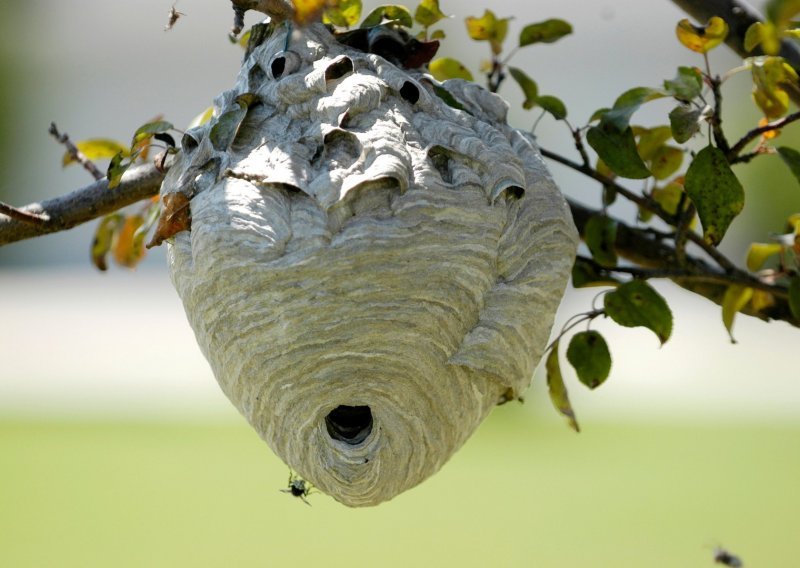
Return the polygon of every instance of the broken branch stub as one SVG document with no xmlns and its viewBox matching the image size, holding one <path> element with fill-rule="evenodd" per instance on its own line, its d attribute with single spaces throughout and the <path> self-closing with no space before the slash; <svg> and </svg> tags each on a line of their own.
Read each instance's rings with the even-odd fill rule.
<svg viewBox="0 0 800 568">
<path fill-rule="evenodd" d="M 506 102 L 474 84 L 455 79 L 440 85 L 423 72 L 402 70 L 379 56 L 339 44 L 322 25 L 311 25 L 292 36 L 291 52 L 283 52 L 286 31 L 279 29 L 245 59 L 235 87 L 217 98 L 212 122 L 186 133 L 179 158 L 164 180 L 162 196 L 180 193 L 190 198 L 191 228 L 168 238 L 171 274 L 199 343 L 223 391 L 272 449 L 295 471 L 325 493 L 350 506 L 376 505 L 418 484 L 440 468 L 498 403 L 518 396 L 527 387 L 543 351 L 574 257 L 578 238 L 565 201 L 552 182 L 532 137 L 506 125 Z"/>
</svg>

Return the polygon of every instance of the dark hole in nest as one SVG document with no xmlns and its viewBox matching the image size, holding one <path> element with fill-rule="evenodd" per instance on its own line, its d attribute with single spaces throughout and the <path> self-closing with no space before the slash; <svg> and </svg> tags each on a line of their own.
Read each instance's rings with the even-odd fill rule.
<svg viewBox="0 0 800 568">
<path fill-rule="evenodd" d="M 368 406 L 351 406 L 341 405 L 332 410 L 325 418 L 326 427 L 329 435 L 336 440 L 342 441 L 351 445 L 357 445 L 364 441 L 372 431 L 373 421 L 371 410 Z"/>
<path fill-rule="evenodd" d="M 286 57 L 276 57 L 271 63 L 271 68 L 272 76 L 277 79 L 281 77 L 285 71 L 286 65 Z"/>
<path fill-rule="evenodd" d="M 414 84 L 407 80 L 403 85 L 400 90 L 400 95 L 407 101 L 411 104 L 415 104 L 420 98 L 420 93 L 418 88 Z"/>
</svg>

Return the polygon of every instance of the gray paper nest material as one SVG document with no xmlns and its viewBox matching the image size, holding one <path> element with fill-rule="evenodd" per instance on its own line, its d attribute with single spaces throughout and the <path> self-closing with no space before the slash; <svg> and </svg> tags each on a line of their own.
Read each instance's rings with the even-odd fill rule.
<svg viewBox="0 0 800 568">
<path fill-rule="evenodd" d="M 182 192 L 191 197 L 192 231 L 179 233 L 169 245 L 172 277 L 198 341 L 224 392 L 271 448 L 293 469 L 325 493 L 350 506 L 373 506 L 413 487 L 437 471 L 466 440 L 496 404 L 517 396 L 528 386 L 544 348 L 574 257 L 578 239 L 565 202 L 548 175 L 533 139 L 505 124 L 506 103 L 474 84 L 453 80 L 442 84 L 465 110 L 449 107 L 434 91 L 435 82 L 424 73 L 401 70 L 380 57 L 339 45 L 323 26 L 313 26 L 292 38 L 291 53 L 281 53 L 286 36 L 282 30 L 254 50 L 244 63 L 235 88 L 218 97 L 212 122 L 185 135 L 182 154 L 165 181 L 161 193 Z M 249 92 L 256 95 L 230 145 L 220 148 L 222 126 L 210 135 L 222 115 L 243 108 L 234 99 Z"/>
</svg>

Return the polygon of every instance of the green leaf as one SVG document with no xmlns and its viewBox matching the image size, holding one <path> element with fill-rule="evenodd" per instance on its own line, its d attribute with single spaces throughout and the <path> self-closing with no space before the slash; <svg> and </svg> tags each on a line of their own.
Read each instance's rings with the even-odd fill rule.
<svg viewBox="0 0 800 568">
<path fill-rule="evenodd" d="M 593 264 L 579 258 L 577 258 L 573 266 L 572 273 L 572 286 L 577 289 L 588 287 L 609 286 L 616 287 L 621 283 L 609 275 L 606 271 L 600 270 Z"/>
<path fill-rule="evenodd" d="M 554 96 L 546 95 L 541 95 L 536 100 L 537 104 L 543 109 L 551 114 L 556 120 L 562 120 L 566 118 L 568 113 L 566 106 L 560 99 Z"/>
<path fill-rule="evenodd" d="M 617 265 L 617 255 L 615 250 L 615 246 L 617 231 L 617 222 L 607 216 L 601 215 L 594 215 L 587 222 L 584 231 L 584 239 L 595 261 L 602 265 L 612 267 Z"/>
<path fill-rule="evenodd" d="M 800 320 L 800 275 L 796 275 L 790 280 L 789 289 L 789 304 L 791 312 L 794 318 Z"/>
<path fill-rule="evenodd" d="M 605 295 L 604 306 L 607 315 L 620 325 L 627 327 L 646 327 L 656 334 L 662 345 L 668 340 L 671 334 L 673 321 L 672 314 L 664 298 L 645 282 L 640 280 L 633 280 L 622 285 L 615 290 Z"/>
<path fill-rule="evenodd" d="M 349 28 L 357 24 L 360 18 L 362 10 L 362 0 L 338 0 L 333 7 L 328 8 L 323 14 L 323 22 L 332 24 L 338 27 Z"/>
<path fill-rule="evenodd" d="M 434 85 L 433 88 L 436 95 L 441 99 L 449 106 L 456 109 L 469 113 L 469 111 L 446 89 L 438 85 Z"/>
<path fill-rule="evenodd" d="M 523 108 L 527 110 L 536 106 L 538 97 L 538 87 L 535 81 L 529 77 L 525 72 L 515 67 L 509 66 L 508 69 L 512 77 L 518 84 L 522 90 L 525 97 Z"/>
<path fill-rule="evenodd" d="M 574 411 L 569 400 L 568 393 L 564 384 L 558 353 L 559 343 L 557 340 L 552 346 L 545 365 L 546 371 L 548 388 L 551 400 L 556 410 L 566 418 L 569 426 L 576 432 L 580 431 Z"/>
<path fill-rule="evenodd" d="M 701 71 L 694 67 L 687 67 L 683 66 L 678 68 L 678 72 L 675 78 L 664 82 L 664 88 L 668 94 L 683 102 L 689 102 L 700 95 L 703 87 L 703 81 Z"/>
<path fill-rule="evenodd" d="M 213 147 L 218 151 L 226 151 L 230 146 L 234 140 L 247 113 L 247 107 L 242 105 L 236 105 L 236 107 L 223 113 L 212 127 L 209 134 L 209 137 Z"/>
<path fill-rule="evenodd" d="M 399 5 L 384 5 L 376 8 L 368 14 L 361 24 L 359 28 L 367 28 L 379 25 L 385 20 L 394 22 L 403 27 L 409 28 L 413 27 L 413 18 L 409 10 L 405 6 Z"/>
<path fill-rule="evenodd" d="M 730 285 L 723 296 L 722 305 L 722 316 L 723 322 L 730 336 L 731 343 L 736 343 L 732 333 L 733 326 L 735 317 L 738 312 L 747 305 L 753 295 L 753 289 L 740 285 Z"/>
<path fill-rule="evenodd" d="M 429 71 L 433 77 L 439 81 L 444 81 L 450 79 L 464 79 L 469 81 L 473 81 L 473 76 L 469 70 L 462 63 L 455 59 L 448 57 L 443 57 L 432 60 L 429 64 Z"/>
<path fill-rule="evenodd" d="M 697 209 L 703 228 L 705 241 L 715 246 L 722 240 L 731 222 L 742 211 L 744 204 L 744 189 L 731 169 L 723 152 L 712 146 L 707 146 L 696 155 L 685 176 L 685 189 Z"/>
<path fill-rule="evenodd" d="M 428 27 L 435 24 L 441 20 L 447 17 L 440 9 L 438 0 L 422 0 L 418 6 L 415 12 L 414 18 L 416 22 L 425 27 Z"/>
<path fill-rule="evenodd" d="M 638 179 L 644 179 L 651 175 L 638 153 L 634 136 L 630 126 L 622 132 L 601 123 L 601 125 L 590 128 L 587 133 L 587 141 L 609 168 L 616 174 L 625 178 Z"/>
<path fill-rule="evenodd" d="M 567 359 L 576 370 L 579 380 L 590 389 L 594 389 L 601 385 L 608 377 L 612 363 L 610 353 L 606 342 L 600 333 L 593 331 L 586 331 L 574 335 L 567 350 Z"/>
<path fill-rule="evenodd" d="M 124 162 L 124 156 L 123 152 L 120 152 L 112 158 L 107 171 L 108 189 L 114 189 L 120 184 L 122 176 L 132 164 L 132 161 Z"/>
<path fill-rule="evenodd" d="M 684 157 L 684 152 L 679 148 L 668 145 L 663 145 L 656 150 L 648 165 L 653 177 L 657 180 L 663 180 L 668 178 L 678 170 L 682 164 Z"/>
<path fill-rule="evenodd" d="M 691 139 L 694 135 L 700 131 L 701 121 L 704 114 L 703 109 L 697 109 L 688 105 L 681 104 L 672 110 L 669 115 L 671 131 L 676 142 L 680 143 L 684 143 Z"/>
<path fill-rule="evenodd" d="M 132 148 L 140 144 L 144 141 L 150 138 L 155 134 L 165 132 L 174 128 L 171 122 L 163 121 L 155 121 L 143 125 L 137 129 L 133 137 L 131 146 Z"/>
<path fill-rule="evenodd" d="M 524 47 L 536 43 L 552 43 L 573 32 L 573 28 L 569 23 L 560 19 L 550 19 L 525 26 L 520 33 L 519 42 L 519 47 Z"/>
<path fill-rule="evenodd" d="M 783 146 L 776 149 L 780 156 L 790 169 L 795 178 L 800 182 L 800 152 L 790 147 Z"/>
<path fill-rule="evenodd" d="M 601 118 L 601 125 L 606 125 L 611 126 L 620 132 L 625 131 L 628 127 L 633 113 L 641 107 L 644 103 L 667 96 L 664 92 L 654 89 L 646 87 L 636 87 L 625 92 L 616 100 L 612 109 L 604 113 Z"/>
</svg>

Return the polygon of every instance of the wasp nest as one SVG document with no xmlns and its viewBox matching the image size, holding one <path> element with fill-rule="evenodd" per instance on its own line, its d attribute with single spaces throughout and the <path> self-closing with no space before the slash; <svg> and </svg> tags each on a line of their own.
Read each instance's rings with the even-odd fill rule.
<svg viewBox="0 0 800 568">
<path fill-rule="evenodd" d="M 224 392 L 260 435 L 287 464 L 322 491 L 349 506 L 370 506 L 391 498 L 435 473 L 459 448 L 496 404 L 517 397 L 527 386 L 544 349 L 575 253 L 576 233 L 564 200 L 551 180 L 532 137 L 506 125 L 506 103 L 474 84 L 454 79 L 440 85 L 423 72 L 403 70 L 378 55 L 342 45 L 320 24 L 295 33 L 287 52 L 282 28 L 249 51 L 235 87 L 218 98 L 211 123 L 186 132 L 179 157 L 163 185 L 162 196 L 190 199 L 191 228 L 170 238 L 171 275 L 198 341 Z"/>
</svg>

